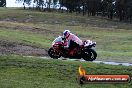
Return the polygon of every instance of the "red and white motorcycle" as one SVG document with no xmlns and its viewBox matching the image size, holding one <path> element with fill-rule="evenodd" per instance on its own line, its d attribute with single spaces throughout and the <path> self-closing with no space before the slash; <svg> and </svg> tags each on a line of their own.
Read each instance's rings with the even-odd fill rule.
<svg viewBox="0 0 132 88">
<path fill-rule="evenodd" d="M 68 48 L 64 48 L 64 43 L 61 41 L 60 41 L 59 37 L 57 40 L 57 38 L 53 41 L 52 46 L 48 51 L 49 56 L 54 59 L 57 59 L 61 57 L 68 58 L 77 59 L 81 59 L 82 58 L 86 61 L 92 61 L 96 59 L 97 55 L 96 51 L 95 50 L 96 42 L 91 42 L 93 41 L 89 40 L 84 41 L 82 46 L 77 47 L 75 51 L 74 52 L 73 56 L 70 55 L 70 50 Z"/>
</svg>

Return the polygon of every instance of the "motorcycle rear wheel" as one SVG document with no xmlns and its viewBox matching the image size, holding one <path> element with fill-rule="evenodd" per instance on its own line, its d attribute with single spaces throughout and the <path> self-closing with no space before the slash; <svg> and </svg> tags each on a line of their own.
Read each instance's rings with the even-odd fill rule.
<svg viewBox="0 0 132 88">
<path fill-rule="evenodd" d="M 83 58 L 85 61 L 94 61 L 96 59 L 97 55 L 96 51 L 92 49 L 88 49 L 84 51 Z"/>
</svg>

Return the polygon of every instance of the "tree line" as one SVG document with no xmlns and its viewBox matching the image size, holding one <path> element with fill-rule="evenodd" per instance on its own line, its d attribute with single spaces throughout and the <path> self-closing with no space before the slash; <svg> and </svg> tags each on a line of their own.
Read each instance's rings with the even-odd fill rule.
<svg viewBox="0 0 132 88">
<path fill-rule="evenodd" d="M 23 4 L 25 10 L 26 8 L 25 4 L 29 5 L 33 2 L 32 1 L 37 4 L 32 7 L 33 8 L 34 8 L 38 10 L 44 11 L 48 10 L 46 11 L 53 11 L 53 9 L 56 10 L 56 9 L 62 12 L 67 11 L 65 12 L 71 13 L 75 12 L 75 13 L 84 15 L 93 16 L 99 16 L 106 17 L 110 19 L 117 18 L 121 21 L 130 21 L 131 23 L 132 19 L 132 0 L 15 0 L 18 2 L 24 3 Z M 6 4 L 6 0 L 0 0 L 0 6 L 5 6 Z M 68 9 L 63 9 L 62 7 L 66 7 Z M 59 5 L 59 8 L 56 7 Z M 51 7 L 52 5 L 52 9 Z"/>
<path fill-rule="evenodd" d="M 6 5 L 6 0 L 0 0 L 0 7 L 5 7 Z"/>
</svg>

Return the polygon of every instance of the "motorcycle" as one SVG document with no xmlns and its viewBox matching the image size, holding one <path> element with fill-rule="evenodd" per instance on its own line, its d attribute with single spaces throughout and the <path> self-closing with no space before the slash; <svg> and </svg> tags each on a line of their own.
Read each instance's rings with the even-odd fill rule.
<svg viewBox="0 0 132 88">
<path fill-rule="evenodd" d="M 64 48 L 64 43 L 58 39 L 56 38 L 52 43 L 52 47 L 48 50 L 48 54 L 51 58 L 56 59 L 60 58 L 61 57 L 75 59 L 81 59 L 82 58 L 86 61 L 92 61 L 96 59 L 97 55 L 96 51 L 95 50 L 96 42 L 94 42 L 90 40 L 83 41 L 83 45 L 80 46 L 75 49 L 77 50 L 75 50 L 73 55 L 71 57 L 70 52 L 71 51 L 67 48 Z"/>
</svg>

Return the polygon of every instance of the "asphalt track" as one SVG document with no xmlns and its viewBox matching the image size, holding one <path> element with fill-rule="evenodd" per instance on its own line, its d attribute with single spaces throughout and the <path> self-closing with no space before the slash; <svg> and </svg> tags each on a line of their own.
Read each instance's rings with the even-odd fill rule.
<svg viewBox="0 0 132 88">
<path fill-rule="evenodd" d="M 119 65 L 128 66 L 132 66 L 132 63 L 121 62 L 117 62 L 103 61 L 98 61 L 96 60 L 91 62 L 96 63 L 104 64 L 115 65 Z M 63 58 L 59 58 L 59 60 L 63 60 L 76 61 L 84 61 L 86 60 L 80 59 L 73 59 Z M 48 57 L 37 57 L 38 58 L 47 59 L 51 59 L 52 61 L 52 58 Z M 23 56 L 26 57 L 34 57 L 36 56 Z"/>
</svg>

